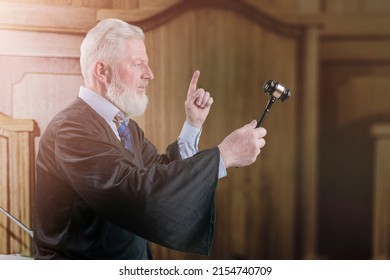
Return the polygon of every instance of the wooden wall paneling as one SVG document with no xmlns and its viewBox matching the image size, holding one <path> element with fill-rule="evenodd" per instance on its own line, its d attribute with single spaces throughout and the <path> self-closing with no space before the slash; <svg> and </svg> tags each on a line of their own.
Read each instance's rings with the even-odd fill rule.
<svg viewBox="0 0 390 280">
<path fill-rule="evenodd" d="M 373 139 L 370 133 L 371 127 L 377 122 L 388 122 L 390 118 L 390 112 L 387 105 L 390 101 L 389 96 L 384 89 L 389 87 L 390 64 L 386 61 L 369 61 L 362 57 L 362 61 L 330 61 L 322 63 L 321 86 L 321 110 L 320 173 L 319 233 L 319 253 L 328 259 L 354 259 L 352 258 L 367 259 L 372 257 L 372 227 L 374 162 Z"/>
<path fill-rule="evenodd" d="M 8 177 L 9 172 L 8 155 L 8 138 L 4 136 L 0 136 L 0 206 L 5 209 L 9 209 L 8 193 L 9 181 L 8 183 L 9 175 Z M 7 230 L 9 227 L 9 221 L 7 217 L 1 213 L 0 214 L 0 254 L 4 254 L 9 252 L 9 239 L 8 241 L 9 235 L 7 234 Z"/>
<path fill-rule="evenodd" d="M 300 14 L 288 12 L 284 13 L 272 9 L 265 12 L 269 15 L 277 17 L 287 23 L 292 24 L 312 25 L 317 24 L 321 25 L 321 37 L 336 38 L 347 40 L 355 37 L 372 38 L 388 37 L 390 30 L 390 16 L 387 14 L 357 14 L 359 15 L 352 14 L 348 15 L 342 14 L 309 13 Z"/>
<path fill-rule="evenodd" d="M 22 79 L 13 85 L 12 90 L 12 95 L 13 105 L 12 110 L 14 118 L 33 118 L 39 125 L 39 129 L 43 133 L 52 117 L 69 104 L 77 97 L 80 85 L 82 84 L 82 78 L 80 74 L 74 73 L 25 73 Z M 40 137 L 36 137 L 35 142 L 35 151 L 37 152 Z"/>
<path fill-rule="evenodd" d="M 271 1 L 267 0 L 243 0 L 246 2 L 256 7 L 261 10 L 265 10 L 270 9 L 277 11 L 281 13 L 298 13 L 319 12 L 321 5 L 322 0 L 275 0 Z"/>
<path fill-rule="evenodd" d="M 0 55 L 7 56 L 44 57 L 78 58 L 80 54 L 80 47 L 82 40 L 82 36 L 79 34 L 60 34 L 40 32 L 31 31 L 9 30 L 2 30 L 0 27 L 0 38 L 2 42 L 0 46 Z"/>
<path fill-rule="evenodd" d="M 322 61 L 345 62 L 360 61 L 364 61 L 370 63 L 376 62 L 381 63 L 385 61 L 390 61 L 390 39 L 385 37 L 380 38 L 376 39 L 374 38 L 370 39 L 357 37 L 359 38 L 350 39 L 346 40 L 340 39 L 325 38 L 321 39 L 321 54 L 320 56 Z"/>
<path fill-rule="evenodd" d="M 311 26 L 306 29 L 303 45 L 304 45 L 302 80 L 302 114 L 301 118 L 302 122 L 301 137 L 302 141 L 301 145 L 302 151 L 301 166 L 302 216 L 303 227 L 302 232 L 302 245 L 304 258 L 309 259 L 316 259 L 317 245 L 317 204 L 318 182 L 318 134 L 319 129 L 318 125 L 319 109 L 318 98 L 319 94 L 318 90 L 319 70 L 319 30 L 317 26 Z"/>
<path fill-rule="evenodd" d="M 323 5 L 325 12 L 329 13 L 350 14 L 355 13 L 353 14 L 369 13 L 373 14 L 374 13 L 386 13 L 390 12 L 390 3 L 385 0 L 361 0 L 357 1 L 343 0 L 325 0 Z"/>
<path fill-rule="evenodd" d="M 374 119 L 381 116 L 385 116 L 390 113 L 389 106 L 390 98 L 386 90 L 384 90 L 390 86 L 390 81 L 388 77 L 384 75 L 356 75 L 358 76 L 353 76 L 344 81 L 343 85 L 340 85 L 339 93 L 336 100 L 337 106 L 334 111 L 337 117 L 336 124 L 341 127 L 351 125 L 365 119 Z"/>
<path fill-rule="evenodd" d="M 117 9 L 117 8 L 124 9 L 134 9 L 139 8 L 140 1 L 138 0 L 112 0 L 112 8 Z M 101 7 L 100 5 L 99 7 Z"/>
<path fill-rule="evenodd" d="M 1 182 L 6 184 L 1 186 L 1 193 L 5 195 L 6 199 L 6 205 L 2 207 L 10 213 L 25 225 L 30 228 L 32 227 L 32 216 L 31 212 L 34 189 L 34 154 L 29 152 L 33 150 L 33 138 L 37 128 L 32 120 L 14 120 L 0 113 L 0 131 L 1 137 L 7 141 L 1 140 L 2 144 L 7 143 L 7 147 L 1 149 L 2 152 L 6 150 L 7 159 L 8 167 L 4 170 L 8 173 L 5 174 L 6 180 Z M 6 247 L 1 248 L 1 253 L 12 254 L 19 254 L 27 256 L 31 256 L 32 252 L 32 241 L 30 236 L 15 223 L 7 220 L 1 227 L 6 227 L 6 235 L 1 237 L 1 244 L 6 243 Z"/>
<path fill-rule="evenodd" d="M 320 182 L 319 191 L 320 197 L 318 206 L 319 246 L 318 251 L 324 258 L 337 259 L 361 259 L 376 258 L 386 258 L 385 255 L 378 256 L 375 238 L 377 227 L 377 214 L 373 215 L 371 211 L 378 211 L 378 206 L 374 197 L 373 179 L 375 175 L 372 139 L 369 131 L 374 123 L 388 121 L 390 117 L 388 107 L 389 98 L 383 91 L 383 87 L 388 87 L 389 63 L 388 47 L 390 30 L 389 25 L 389 6 L 387 1 L 336 1 L 326 0 L 324 4 L 324 28 L 321 33 L 321 66 L 324 72 L 321 77 L 321 143 L 319 151 L 320 159 Z M 375 229 L 371 230 L 372 223 Z"/>
<path fill-rule="evenodd" d="M 33 4 L 30 3 L 0 2 L 0 29 L 11 30 L 34 31 L 67 34 L 77 34 L 84 33 L 96 24 L 96 9 L 73 6 L 61 5 L 50 5 L 37 3 Z"/>
<path fill-rule="evenodd" d="M 285 14 L 281 15 L 276 9 L 271 12 L 267 9 L 258 9 L 253 5 L 243 0 L 214 0 L 210 1 L 206 0 L 171 0 L 169 1 L 164 1 L 164 4 L 147 7 L 141 7 L 138 9 L 123 10 L 125 9 L 99 9 L 97 12 L 97 19 L 99 20 L 112 17 L 119 18 L 125 21 L 140 25 L 144 31 L 148 31 L 164 24 L 179 15 L 187 11 L 206 8 L 214 8 L 228 10 L 233 10 L 247 18 L 272 30 L 288 36 L 299 35 L 303 26 L 302 22 L 296 21 L 292 23 L 285 19 Z M 312 22 L 316 20 L 311 19 Z"/>
<path fill-rule="evenodd" d="M 330 15 L 323 15 L 324 27 L 322 32 L 322 36 L 351 38 L 352 37 L 361 36 L 365 36 L 366 38 L 375 37 L 387 37 L 390 33 L 390 18 L 389 14 L 373 14 L 351 15 L 346 15 L 328 14 Z"/>
<path fill-rule="evenodd" d="M 374 172 L 374 184 L 373 229 L 373 259 L 390 259 L 390 217 L 388 208 L 390 204 L 390 167 L 388 163 L 390 162 L 390 125 L 382 123 L 381 124 L 377 124 L 372 127 L 371 132 L 375 139 L 374 146 L 375 144 L 374 163 L 375 167 Z"/>
<path fill-rule="evenodd" d="M 167 3 L 172 2 L 172 0 L 0 0 L 0 3 L 7 3 L 28 4 L 37 6 L 42 5 L 58 6 L 67 7 L 74 7 L 99 8 L 103 8 L 110 9 L 108 8 L 119 9 L 134 9 L 145 6 L 165 5 Z"/>
<path fill-rule="evenodd" d="M 0 85 L 0 95 L 2 102 L 0 104 L 0 112 L 13 116 L 12 86 L 22 80 L 25 73 L 43 72 L 51 71 L 59 73 L 68 71 L 73 72 L 80 73 L 78 62 L 79 50 L 82 39 L 82 34 L 62 34 L 56 29 L 57 34 L 52 30 L 48 30 L 42 27 L 47 32 L 39 32 L 28 30 L 24 31 L 12 26 L 8 30 L 5 26 L 0 26 L 0 38 L 3 43 L 0 47 L 0 59 L 2 67 L 0 71 L 2 82 Z M 12 15 L 13 10 L 5 8 L 4 13 Z M 23 11 L 23 7 L 18 7 L 17 12 Z M 30 7 L 25 9 L 29 12 Z M 23 106 L 21 103 L 16 106 Z"/>
<path fill-rule="evenodd" d="M 31 228 L 32 224 L 32 214 L 30 210 L 32 207 L 32 203 L 33 189 L 31 188 L 33 180 L 31 172 L 32 166 L 30 156 L 30 137 L 29 132 L 19 132 L 18 135 L 11 135 L 10 140 L 10 151 L 8 160 L 10 165 L 10 178 L 9 197 L 10 203 L 9 212 L 14 214 L 22 223 Z M 11 222 L 9 227 L 10 241 L 10 254 L 20 253 L 21 255 L 30 256 L 31 254 L 31 237 L 25 232 L 15 223 Z"/>
<path fill-rule="evenodd" d="M 390 11 L 390 4 L 385 0 L 364 0 L 356 1 L 344 0 L 340 1 L 330 0 L 313 0 L 276 0 L 272 1 L 266 0 L 243 0 L 243 1 L 256 7 L 261 10 L 264 9 L 269 9 L 278 10 L 283 13 L 284 12 L 304 13 L 311 12 L 317 12 L 321 9 L 326 13 L 352 14 L 363 13 L 385 13 Z M 165 7 L 169 7 L 173 1 L 174 2 L 182 1 L 184 0 L 0 0 L 0 5 L 19 5 L 42 6 L 51 6 L 55 8 L 89 8 L 112 9 L 134 9 L 144 7 L 152 7 L 156 6 Z"/>
<path fill-rule="evenodd" d="M 3 81 L 0 85 L 0 97 L 3 102 L 0 105 L 0 111 L 17 118 L 30 118 L 35 120 L 41 134 L 44 131 L 48 123 L 55 114 L 71 102 L 78 94 L 79 87 L 82 83 L 78 59 L 72 58 L 37 57 L 9 56 L 0 56 L 0 62 L 4 67 L 0 69 L 0 73 Z M 37 145 L 39 141 L 39 136 L 34 139 L 36 144 L 35 151 L 37 151 Z"/>
<path fill-rule="evenodd" d="M 36 6 L 41 6 L 45 5 L 65 7 L 78 7 L 76 8 L 85 7 L 97 7 L 101 8 L 103 7 L 108 8 L 112 8 L 114 2 L 121 2 L 125 1 L 129 2 L 133 2 L 135 0 L 0 0 L 1 5 L 2 4 L 9 4 L 13 3 L 11 4 L 27 5 L 25 4 Z"/>
</svg>

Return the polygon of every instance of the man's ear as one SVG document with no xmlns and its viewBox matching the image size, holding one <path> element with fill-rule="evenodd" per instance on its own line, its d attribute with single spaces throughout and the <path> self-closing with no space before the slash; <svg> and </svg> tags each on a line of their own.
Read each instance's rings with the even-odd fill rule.
<svg viewBox="0 0 390 280">
<path fill-rule="evenodd" d="M 105 85 L 106 85 L 110 84 L 111 80 L 111 68 L 106 62 L 99 60 L 95 62 L 93 66 L 93 74 L 98 81 Z"/>
</svg>

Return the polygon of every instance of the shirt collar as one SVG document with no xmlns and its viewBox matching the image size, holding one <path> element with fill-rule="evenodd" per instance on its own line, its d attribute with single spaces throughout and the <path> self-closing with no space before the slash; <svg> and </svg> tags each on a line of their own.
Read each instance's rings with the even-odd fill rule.
<svg viewBox="0 0 390 280">
<path fill-rule="evenodd" d="M 99 94 L 85 87 L 81 86 L 79 92 L 79 97 L 82 99 L 91 107 L 109 124 L 113 121 L 114 117 L 118 115 L 119 118 L 125 120 L 126 124 L 130 121 L 125 116 L 118 108 L 105 98 Z"/>
</svg>

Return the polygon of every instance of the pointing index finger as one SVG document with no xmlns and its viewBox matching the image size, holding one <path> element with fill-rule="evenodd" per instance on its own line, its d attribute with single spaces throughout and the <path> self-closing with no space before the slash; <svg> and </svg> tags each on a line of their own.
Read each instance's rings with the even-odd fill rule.
<svg viewBox="0 0 390 280">
<path fill-rule="evenodd" d="M 197 87 L 197 83 L 200 75 L 200 71 L 198 70 L 196 70 L 193 75 L 189 86 L 188 95 L 190 95 L 194 93 L 196 91 Z"/>
</svg>

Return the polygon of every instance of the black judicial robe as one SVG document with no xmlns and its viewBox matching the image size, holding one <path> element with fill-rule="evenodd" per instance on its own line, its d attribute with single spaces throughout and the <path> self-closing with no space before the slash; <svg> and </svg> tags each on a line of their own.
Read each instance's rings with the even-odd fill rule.
<svg viewBox="0 0 390 280">
<path fill-rule="evenodd" d="M 41 138 L 36 164 L 37 177 L 35 203 L 35 216 L 34 237 L 36 244 L 36 259 L 146 259 L 150 257 L 148 253 L 148 241 L 177 250 L 198 254 L 208 254 L 213 237 L 215 216 L 214 201 L 220 156 L 218 147 L 200 152 L 186 160 L 181 160 L 176 142 L 168 146 L 166 154 L 160 155 L 153 144 L 144 136 L 143 132 L 133 120 L 129 122 L 133 148 L 132 152 L 127 151 L 116 137 L 111 128 L 94 110 L 78 97 L 72 104 L 53 118 Z"/>
</svg>

